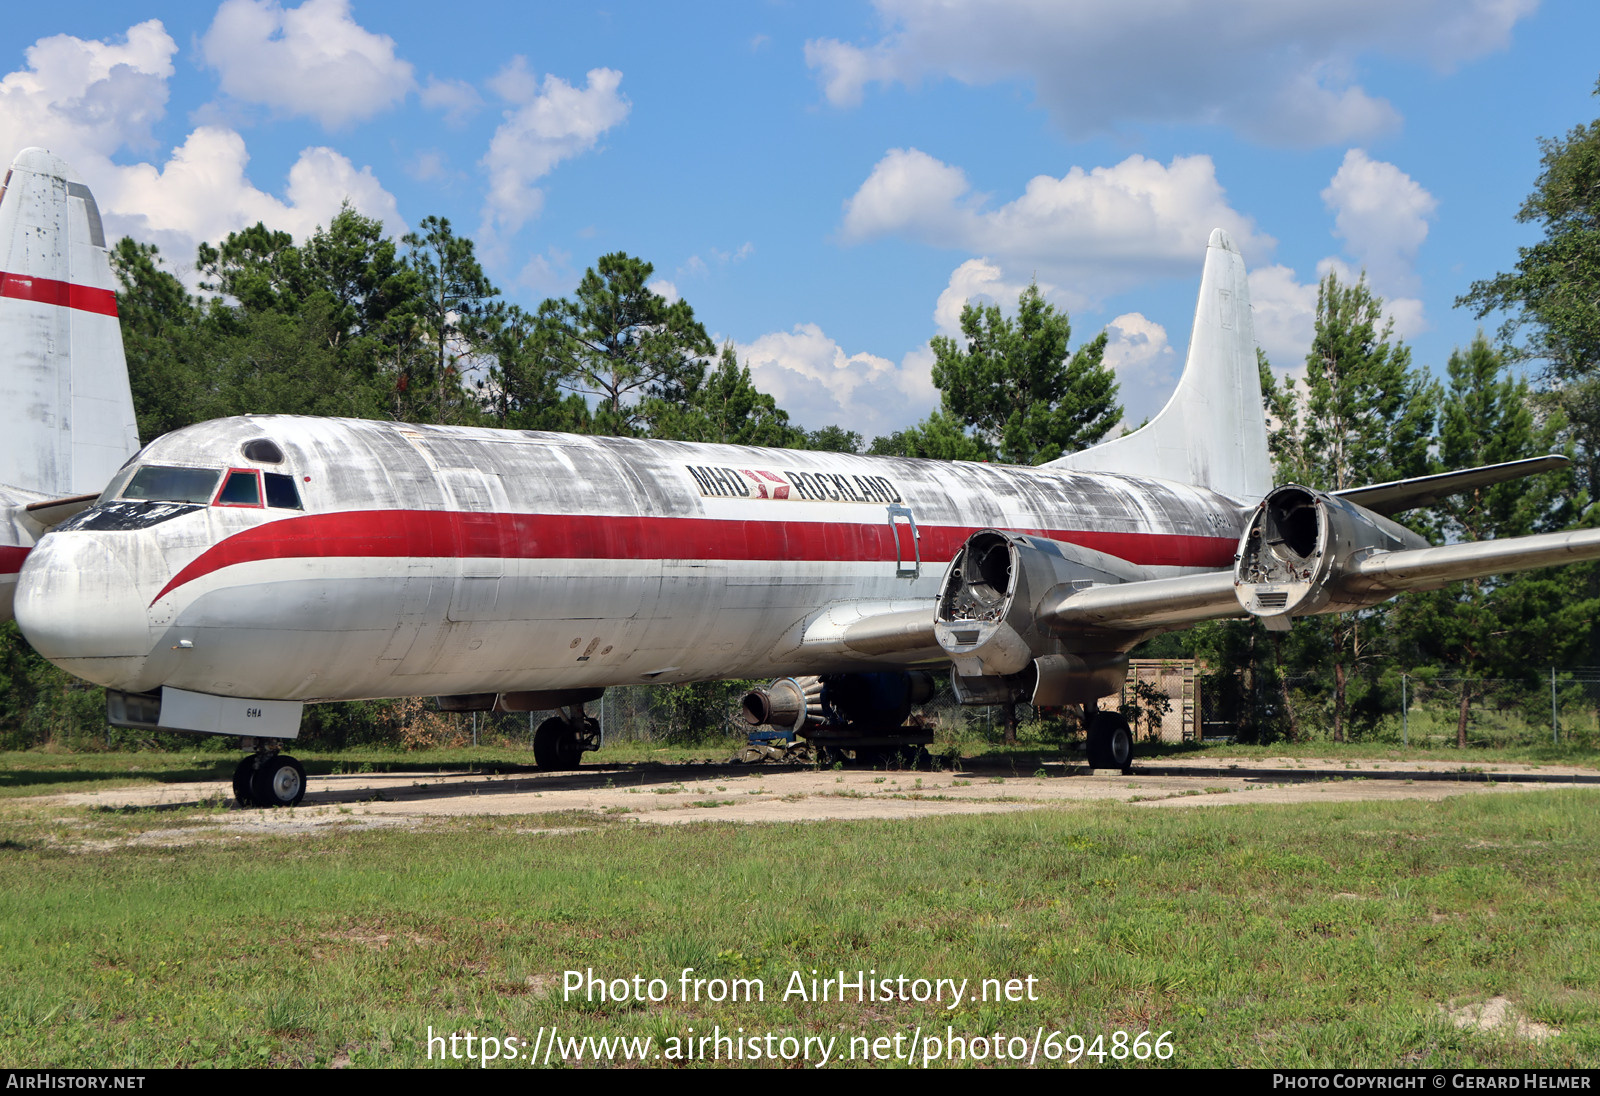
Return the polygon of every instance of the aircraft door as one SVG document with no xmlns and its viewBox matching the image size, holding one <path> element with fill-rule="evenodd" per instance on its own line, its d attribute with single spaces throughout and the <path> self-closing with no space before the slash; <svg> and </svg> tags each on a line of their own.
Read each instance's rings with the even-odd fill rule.
<svg viewBox="0 0 1600 1096">
<path fill-rule="evenodd" d="M 887 517 L 896 557 L 896 576 L 908 578 L 920 577 L 920 534 L 910 507 L 903 504 L 892 504 L 887 507 Z"/>
</svg>

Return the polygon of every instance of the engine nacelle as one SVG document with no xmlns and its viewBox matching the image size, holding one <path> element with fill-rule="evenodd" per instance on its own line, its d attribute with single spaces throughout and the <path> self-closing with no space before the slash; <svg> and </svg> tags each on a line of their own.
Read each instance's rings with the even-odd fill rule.
<svg viewBox="0 0 1600 1096">
<path fill-rule="evenodd" d="M 1242 607 L 1274 630 L 1288 629 L 1291 618 L 1358 609 L 1384 601 L 1390 594 L 1370 591 L 1353 581 L 1358 564 L 1373 553 L 1426 548 L 1426 539 L 1385 517 L 1335 496 L 1292 484 L 1274 488 L 1258 506 L 1241 539 L 1235 565 L 1235 591 Z"/>
<path fill-rule="evenodd" d="M 980 704 L 1026 700 L 1043 707 L 1086 702 L 1120 689 L 1127 666 L 1125 653 L 1070 652 L 1057 635 L 1040 624 L 1039 611 L 1048 595 L 1067 589 L 1132 581 L 1142 576 L 1123 560 L 1071 544 L 991 529 L 972 534 L 950 563 L 938 598 L 934 630 L 937 641 L 952 659 L 956 694 L 963 703 Z"/>
</svg>

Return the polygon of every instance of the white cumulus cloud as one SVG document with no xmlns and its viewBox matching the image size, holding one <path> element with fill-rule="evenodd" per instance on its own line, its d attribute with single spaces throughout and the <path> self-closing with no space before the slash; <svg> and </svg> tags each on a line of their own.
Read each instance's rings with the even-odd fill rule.
<svg viewBox="0 0 1600 1096">
<path fill-rule="evenodd" d="M 1177 379 L 1177 357 L 1163 326 L 1136 311 L 1114 317 L 1106 327 L 1108 340 L 1102 361 L 1115 372 L 1120 387 L 1118 398 L 1124 408 L 1123 421 L 1131 427 L 1156 413 L 1171 394 Z"/>
<path fill-rule="evenodd" d="M 1373 160 L 1361 149 L 1350 149 L 1321 197 L 1335 216 L 1335 231 L 1359 266 L 1365 269 L 1376 287 L 1395 293 L 1415 289 L 1414 263 L 1419 249 L 1429 233 L 1429 221 L 1437 209 L 1437 201 L 1430 193 L 1392 163 Z"/>
<path fill-rule="evenodd" d="M 931 381 L 932 353 L 925 348 L 909 353 L 898 364 L 886 358 L 866 352 L 849 353 L 815 323 L 803 323 L 789 331 L 765 334 L 746 344 L 735 344 L 740 361 L 750 368 L 755 386 L 771 394 L 795 424 L 813 429 L 832 424 L 860 432 L 867 438 L 901 429 L 925 418 L 937 403 L 938 394 Z"/>
<path fill-rule="evenodd" d="M 338 128 L 370 117 L 399 103 L 415 84 L 412 65 L 396 56 L 393 38 L 372 33 L 353 21 L 348 0 L 309 0 L 287 11 L 273 0 L 224 0 L 199 46 L 205 62 L 218 71 L 222 91 L 240 100 L 260 104 L 285 113 L 314 118 L 327 128 Z"/>
<path fill-rule="evenodd" d="M 1254 332 L 1258 346 L 1263 350 L 1274 367 L 1282 371 L 1297 369 L 1302 365 L 1312 339 L 1318 289 L 1317 284 L 1301 284 L 1292 269 L 1281 264 L 1250 269 L 1248 278 Z"/>
<path fill-rule="evenodd" d="M 1029 181 L 1020 197 L 994 208 L 972 192 L 964 172 L 914 148 L 886 153 L 846 206 L 840 234 L 849 243 L 889 234 L 985 255 L 1018 282 L 1019 270 L 1058 286 L 1076 308 L 1153 277 L 1190 275 L 1214 228 L 1225 227 L 1246 256 L 1267 254 L 1276 244 L 1229 204 L 1208 155 L 1178 156 L 1166 165 L 1136 154 L 1111 167 L 1073 168 L 1060 178 L 1042 174 Z"/>
<path fill-rule="evenodd" d="M 61 35 L 41 39 L 25 51 L 26 67 L 0 77 L 0 146 L 6 157 L 27 146 L 47 147 L 82 170 L 123 148 L 143 148 L 151 144 L 151 127 L 164 115 L 176 44 L 157 19 L 131 26 L 122 42 L 102 42 Z"/>
<path fill-rule="evenodd" d="M 1352 78 L 1361 59 L 1372 54 L 1422 60 L 1442 70 L 1505 46 L 1516 23 L 1536 8 L 1537 0 L 1272 0 L 1237 0 L 1224 9 L 1203 0 L 1076 0 L 1072 3 L 1044 3 L 1039 0 L 874 0 L 885 34 L 863 46 L 826 38 L 807 42 L 804 53 L 830 102 L 843 108 L 857 105 L 868 85 L 949 77 L 971 85 L 1025 81 L 1061 126 L 1076 135 L 1146 121 L 1222 124 L 1271 143 L 1312 144 L 1359 140 L 1399 125 L 1399 114 L 1386 100 L 1372 96 Z"/>
<path fill-rule="evenodd" d="M 419 92 L 419 99 L 426 108 L 440 111 L 444 116 L 447 126 L 460 127 L 485 104 L 482 97 L 470 83 L 458 80 L 442 80 L 431 76 Z"/>
<path fill-rule="evenodd" d="M 947 286 L 939 295 L 934 312 L 934 319 L 940 333 L 952 337 L 961 335 L 960 316 L 967 303 L 978 305 L 999 305 L 1008 315 L 1015 312 L 1017 299 L 1027 287 L 1027 283 L 1006 280 L 1000 267 L 985 257 L 966 261 L 953 271 Z M 1041 284 L 1040 290 L 1048 297 L 1053 287 Z"/>
<path fill-rule="evenodd" d="M 493 89 L 513 104 L 494 134 L 482 164 L 489 174 L 489 189 L 484 208 L 485 230 L 513 234 L 542 209 L 543 192 L 533 185 L 563 161 L 593 149 L 603 134 L 626 119 L 632 104 L 617 91 L 623 74 L 603 67 L 588 71 L 585 86 L 578 88 L 551 74 L 538 81 L 520 56 L 490 82 Z"/>
<path fill-rule="evenodd" d="M 200 241 L 214 242 L 259 220 L 303 240 L 319 225 L 327 224 L 346 200 L 365 215 L 381 220 L 390 234 L 406 231 L 395 200 L 367 167 L 358 168 L 346 157 L 330 147 L 305 148 L 290 170 L 281 199 L 257 187 L 246 174 L 249 156 L 243 136 L 227 126 L 200 125 L 161 163 L 116 164 L 114 152 L 151 145 L 151 126 L 163 116 L 176 45 L 158 21 L 133 25 L 122 42 L 89 41 L 62 35 L 40 40 L 27 51 L 27 67 L 0 77 L 0 143 L 13 149 L 40 143 L 68 160 L 94 191 L 111 236 L 126 234 L 158 245 L 179 270 L 185 269 Z"/>
<path fill-rule="evenodd" d="M 357 170 L 348 158 L 325 146 L 304 149 L 290 171 L 284 200 L 258 189 L 245 174 L 249 158 L 244 140 L 237 132 L 219 127 L 199 127 L 160 168 L 148 163 L 116 169 L 106 188 L 95 187 L 113 234 L 126 234 L 158 243 L 164 252 L 180 262 L 192 254 L 200 241 L 214 241 L 259 221 L 304 241 L 318 226 L 326 226 L 347 199 L 360 213 L 382 221 L 389 234 L 405 232 L 395 201 L 367 167 Z"/>
</svg>

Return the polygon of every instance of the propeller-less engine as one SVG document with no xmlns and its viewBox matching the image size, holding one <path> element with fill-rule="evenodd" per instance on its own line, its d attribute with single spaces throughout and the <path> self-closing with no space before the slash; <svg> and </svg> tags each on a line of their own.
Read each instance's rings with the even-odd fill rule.
<svg viewBox="0 0 1600 1096">
<path fill-rule="evenodd" d="M 952 657 L 952 683 L 962 703 L 982 704 L 1027 701 L 1041 708 L 1088 702 L 1117 691 L 1126 677 L 1127 653 L 1074 650 L 1050 625 L 1042 607 L 1079 589 L 1138 580 L 1136 570 L 1120 559 L 1075 545 L 1039 537 L 988 529 L 971 535 L 949 565 L 937 602 L 934 632 L 938 644 Z"/>
<path fill-rule="evenodd" d="M 1288 630 L 1292 618 L 1358 609 L 1379 603 L 1393 595 L 1393 590 L 1378 584 L 1361 567 L 1366 560 L 1381 554 L 1429 547 L 1426 539 L 1389 519 L 1342 498 L 1292 484 L 1274 488 L 1258 506 L 1241 540 L 1235 563 L 1235 593 L 1243 610 L 1262 619 L 1270 630 Z"/>
</svg>

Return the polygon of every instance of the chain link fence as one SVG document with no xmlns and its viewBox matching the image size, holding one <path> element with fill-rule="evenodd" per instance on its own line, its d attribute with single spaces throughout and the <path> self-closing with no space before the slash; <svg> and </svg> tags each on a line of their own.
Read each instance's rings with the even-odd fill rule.
<svg viewBox="0 0 1600 1096">
<path fill-rule="evenodd" d="M 1569 743 L 1600 747 L 1600 668 L 1550 669 L 1517 678 L 1484 678 L 1447 667 L 1407 671 L 1383 665 L 1345 672 L 1343 683 L 1336 669 L 1280 675 L 1267 671 L 1232 670 L 1205 675 L 1202 727 L 1204 737 L 1257 742 L 1339 740 L 1384 742 L 1413 747 L 1503 747 Z"/>
</svg>

